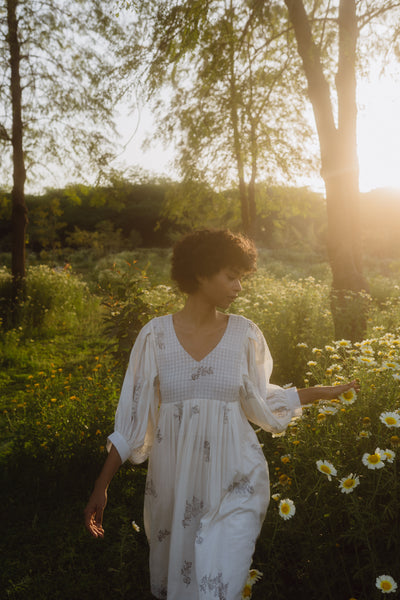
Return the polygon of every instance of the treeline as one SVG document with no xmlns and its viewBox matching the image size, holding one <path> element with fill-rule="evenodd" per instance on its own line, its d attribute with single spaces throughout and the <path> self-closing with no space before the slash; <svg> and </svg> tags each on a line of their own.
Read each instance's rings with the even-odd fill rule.
<svg viewBox="0 0 400 600">
<path fill-rule="evenodd" d="M 182 200 L 182 188 L 177 183 L 145 183 L 135 184 L 123 182 L 107 187 L 72 186 L 59 190 L 50 190 L 41 195 L 30 195 L 26 198 L 29 217 L 27 246 L 30 251 L 45 256 L 50 252 L 54 255 L 67 249 L 90 249 L 99 255 L 142 247 L 168 247 L 184 232 L 196 226 L 229 226 L 234 230 L 240 227 L 239 204 L 234 190 L 215 195 L 203 195 L 200 209 L 192 199 Z M 257 191 L 257 227 L 255 234 L 258 244 L 267 248 L 299 248 L 324 253 L 326 248 L 327 226 L 325 201 L 322 195 L 303 188 L 260 185 Z M 400 191 L 381 189 L 361 195 L 362 232 L 365 253 L 382 258 L 400 258 L 400 242 L 396 224 L 400 222 Z M 11 252 L 11 203 L 9 194 L 3 192 L 0 196 L 0 252 Z M 216 197 L 219 206 L 216 212 Z"/>
</svg>

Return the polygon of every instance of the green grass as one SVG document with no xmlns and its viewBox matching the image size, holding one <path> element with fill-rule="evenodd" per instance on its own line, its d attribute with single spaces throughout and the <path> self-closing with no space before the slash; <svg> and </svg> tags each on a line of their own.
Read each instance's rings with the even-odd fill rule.
<svg viewBox="0 0 400 600">
<path fill-rule="evenodd" d="M 183 299 L 163 284 L 166 271 L 166 251 L 154 251 L 136 256 L 116 256 L 93 266 L 85 282 L 71 269 L 59 272 L 44 267 L 33 270 L 30 299 L 24 306 L 21 328 L 0 331 L 0 490 L 2 535 L 0 543 L 3 558 L 0 579 L 1 597 L 17 600 L 136 598 L 150 600 L 146 542 L 142 519 L 146 466 L 124 465 L 111 484 L 105 518 L 106 537 L 101 541 L 92 539 L 83 527 L 83 510 L 105 456 L 105 439 L 111 431 L 126 358 L 116 360 L 115 347 L 104 331 L 104 318 L 120 333 L 130 321 L 129 305 L 142 311 L 139 320 L 174 310 Z M 232 309 L 256 321 L 266 334 L 275 362 L 274 379 L 275 383 L 328 384 L 357 375 L 363 387 L 354 405 L 328 404 L 338 410 L 332 415 L 319 416 L 324 406 L 311 407 L 283 438 L 259 432 L 269 464 L 272 493 L 293 500 L 297 513 L 287 521 L 279 517 L 279 500 L 272 500 L 254 558 L 254 564 L 265 576 L 254 588 L 253 600 L 375 599 L 382 593 L 375 589 L 376 576 L 390 574 L 400 583 L 400 559 L 397 547 L 399 493 L 398 456 L 376 472 L 362 464 L 363 453 L 373 453 L 377 447 L 399 453 L 400 429 L 386 427 L 378 418 L 383 411 L 400 411 L 400 349 L 399 271 L 392 265 L 379 271 L 377 263 L 370 272 L 371 292 L 367 342 L 359 345 L 332 342 L 333 330 L 329 309 L 329 273 L 318 257 L 283 256 L 264 252 L 260 271 L 244 283 L 244 297 Z M 360 477 L 360 485 L 350 494 L 341 493 L 338 480 L 352 473 Z M 331 482 L 316 467 L 316 460 L 330 460 L 338 472 Z M 36 306 L 46 307 L 32 326 L 31 318 Z M 0 284 L 6 289 L 7 273 L 3 270 Z M 138 534 L 130 525 L 133 519 L 142 528 Z"/>
</svg>

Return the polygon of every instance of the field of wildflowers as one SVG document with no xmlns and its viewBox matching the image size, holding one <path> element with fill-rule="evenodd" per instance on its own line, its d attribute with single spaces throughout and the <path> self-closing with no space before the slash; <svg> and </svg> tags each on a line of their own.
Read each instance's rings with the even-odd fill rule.
<svg viewBox="0 0 400 600">
<path fill-rule="evenodd" d="M 106 435 L 112 430 L 114 412 L 125 367 L 125 355 L 137 328 L 152 316 L 174 310 L 183 300 L 159 274 L 165 271 L 165 260 L 154 252 L 149 263 L 144 253 L 136 264 L 134 256 L 120 256 L 97 267 L 84 282 L 71 268 L 56 270 L 43 266 L 33 268 L 22 326 L 17 330 L 4 327 L 0 328 L 0 371 L 1 423 L 0 468 L 3 536 L 0 543 L 4 556 L 0 578 L 1 597 L 22 600 L 32 599 L 151 598 L 148 590 L 147 547 L 142 522 L 145 467 L 125 465 L 112 483 L 105 520 L 106 536 L 102 543 L 91 539 L 83 529 L 82 512 L 93 482 L 104 459 Z M 358 343 L 333 339 L 333 327 L 329 309 L 329 280 L 309 275 L 305 266 L 291 277 L 289 265 L 275 265 L 275 275 L 263 267 L 244 283 L 244 293 L 231 309 L 257 322 L 265 333 L 275 362 L 273 381 L 281 385 L 331 385 L 353 377 L 359 378 L 362 390 L 305 408 L 303 418 L 292 422 L 285 435 L 275 436 L 257 431 L 269 464 L 272 497 L 265 524 L 256 549 L 253 567 L 243 597 L 259 600 L 320 600 L 367 600 L 399 596 L 400 556 L 398 551 L 400 487 L 397 471 L 400 449 L 400 312 L 398 287 L 381 275 L 371 282 L 370 306 L 367 338 Z M 9 274 L 0 272 L 0 295 L 4 297 Z M 36 305 L 45 307 L 33 327 L 30 314 Z M 129 332 L 123 343 L 117 338 Z"/>
</svg>

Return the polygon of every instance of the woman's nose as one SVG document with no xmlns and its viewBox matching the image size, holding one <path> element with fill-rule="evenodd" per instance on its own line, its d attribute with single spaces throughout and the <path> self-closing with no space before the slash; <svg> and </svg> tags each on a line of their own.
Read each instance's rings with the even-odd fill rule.
<svg viewBox="0 0 400 600">
<path fill-rule="evenodd" d="M 242 288 L 240 280 L 235 280 L 234 283 L 234 287 L 235 291 L 241 292 Z"/>
</svg>

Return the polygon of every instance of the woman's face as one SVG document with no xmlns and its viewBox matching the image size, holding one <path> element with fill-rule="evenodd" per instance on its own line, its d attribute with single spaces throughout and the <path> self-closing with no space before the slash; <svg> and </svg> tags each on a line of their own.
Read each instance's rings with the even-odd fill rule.
<svg viewBox="0 0 400 600">
<path fill-rule="evenodd" d="M 199 286 L 197 293 L 202 295 L 204 299 L 215 306 L 225 309 L 235 300 L 242 288 L 240 281 L 244 273 L 239 269 L 232 267 L 226 267 L 210 277 L 199 277 Z"/>
</svg>

